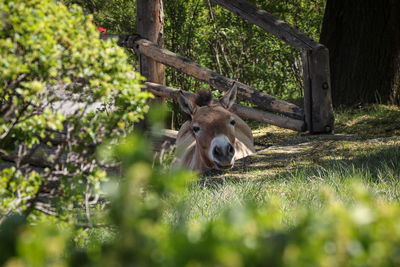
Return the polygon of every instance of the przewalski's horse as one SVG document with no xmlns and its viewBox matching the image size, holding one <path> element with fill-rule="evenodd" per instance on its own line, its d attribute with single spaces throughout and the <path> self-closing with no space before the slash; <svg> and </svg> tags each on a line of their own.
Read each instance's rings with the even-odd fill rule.
<svg viewBox="0 0 400 267">
<path fill-rule="evenodd" d="M 192 170 L 203 171 L 210 169 L 229 169 L 233 167 L 235 160 L 242 158 L 255 152 L 252 132 L 246 123 L 236 115 L 229 111 L 236 99 L 237 89 L 236 85 L 218 101 L 214 101 L 210 92 L 202 91 L 198 93 L 194 102 L 187 98 L 181 90 L 178 101 L 183 111 L 191 116 L 191 120 L 185 122 L 179 130 L 176 142 L 177 148 L 177 156 L 178 164 Z"/>
</svg>

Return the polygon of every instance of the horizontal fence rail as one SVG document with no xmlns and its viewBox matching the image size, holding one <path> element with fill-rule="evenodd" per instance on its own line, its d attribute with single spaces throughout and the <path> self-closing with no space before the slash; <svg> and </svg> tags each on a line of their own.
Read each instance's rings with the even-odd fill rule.
<svg viewBox="0 0 400 267">
<path fill-rule="evenodd" d="M 304 110 L 301 108 L 293 104 L 259 91 L 249 86 L 229 78 L 223 76 L 207 68 L 202 66 L 187 58 L 178 55 L 151 42 L 136 35 L 128 35 L 102 34 L 101 39 L 115 38 L 119 38 L 118 45 L 128 48 L 136 49 L 138 52 L 159 62 L 172 67 L 199 80 L 207 83 L 211 86 L 223 92 L 228 91 L 235 84 L 237 85 L 238 93 L 238 97 L 243 100 L 251 103 L 263 109 L 273 112 L 282 114 L 291 118 L 302 120 L 304 119 Z"/>
<path fill-rule="evenodd" d="M 211 0 L 211 1 L 232 12 L 238 16 L 243 18 L 265 30 L 267 32 L 286 42 L 291 46 L 300 49 L 311 50 L 319 45 L 318 43 L 306 35 L 290 25 L 267 12 L 248 2 L 244 0 Z"/>
<path fill-rule="evenodd" d="M 289 45 L 302 51 L 304 90 L 304 109 L 286 101 L 279 99 L 239 82 L 221 75 L 187 58 L 178 55 L 138 35 L 101 34 L 101 39 L 118 38 L 118 44 L 123 47 L 134 49 L 140 54 L 165 65 L 171 66 L 179 71 L 206 83 L 220 91 L 224 92 L 229 90 L 235 84 L 238 90 L 238 98 L 251 103 L 262 110 L 253 109 L 239 105 L 235 105 L 235 112 L 245 118 L 252 119 L 284 128 L 300 131 L 307 130 L 311 133 L 331 133 L 334 128 L 334 119 L 331 95 L 329 60 L 329 51 L 325 47 L 290 25 L 245 0 L 210 0 L 216 4 L 232 12 L 238 16 L 260 27 L 269 33 L 284 41 Z M 146 83 L 148 90 L 159 96 L 174 98 L 175 89 L 168 87 L 163 88 L 153 83 Z"/>
<path fill-rule="evenodd" d="M 275 114 L 244 106 L 238 104 L 234 104 L 231 109 L 232 112 L 243 118 L 254 120 L 265 123 L 278 126 L 279 127 L 296 131 L 301 132 L 306 130 L 305 123 L 303 120 L 299 120 L 280 116 Z M 185 96 L 193 100 L 195 99 L 195 94 L 189 92 L 158 84 L 149 82 L 145 82 L 144 84 L 147 88 L 147 90 L 155 95 L 172 99 L 177 100 L 179 95 L 180 90 L 184 92 Z M 215 104 L 219 100 L 213 99 Z"/>
</svg>

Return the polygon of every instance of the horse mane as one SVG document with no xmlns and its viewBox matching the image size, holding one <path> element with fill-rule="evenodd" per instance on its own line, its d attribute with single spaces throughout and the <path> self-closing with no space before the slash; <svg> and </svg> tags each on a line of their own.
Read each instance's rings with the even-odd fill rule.
<svg viewBox="0 0 400 267">
<path fill-rule="evenodd" d="M 199 106 L 206 106 L 210 104 L 212 100 L 212 95 L 210 91 L 204 90 L 200 90 L 199 92 L 198 90 L 195 100 L 195 104 Z"/>
</svg>

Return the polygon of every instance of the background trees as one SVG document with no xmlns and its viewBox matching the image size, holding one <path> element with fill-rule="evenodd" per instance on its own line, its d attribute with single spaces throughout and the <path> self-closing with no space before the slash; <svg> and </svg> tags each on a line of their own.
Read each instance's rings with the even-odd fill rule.
<svg viewBox="0 0 400 267">
<path fill-rule="evenodd" d="M 365 2 L 328 1 L 323 26 L 323 21 L 326 0 L 304 1 L 300 0 L 268 1 L 252 1 L 257 5 L 298 28 L 315 40 L 319 40 L 321 32 L 321 40 L 330 50 L 331 73 L 334 103 L 336 106 L 363 103 L 388 102 L 399 103 L 399 22 L 396 15 L 400 9 L 397 1 L 386 0 L 382 2 L 370 1 Z M 208 0 L 164 1 L 165 25 L 165 45 L 167 49 L 190 58 L 228 77 L 232 77 L 263 91 L 281 98 L 296 98 L 302 96 L 302 77 L 300 59 L 298 52 L 256 27 L 215 5 Z M 135 1 L 67 0 L 81 4 L 87 13 L 94 14 L 95 20 L 112 32 L 135 32 Z M 167 67 L 167 84 L 174 87 L 190 90 L 207 86 L 189 77 L 184 76 L 176 71 Z"/>
</svg>

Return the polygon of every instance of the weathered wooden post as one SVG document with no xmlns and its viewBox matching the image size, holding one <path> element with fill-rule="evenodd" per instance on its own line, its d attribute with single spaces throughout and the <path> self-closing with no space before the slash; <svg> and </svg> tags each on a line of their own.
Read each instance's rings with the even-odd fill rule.
<svg viewBox="0 0 400 267">
<path fill-rule="evenodd" d="M 164 43 L 163 36 L 164 38 L 163 27 L 164 18 L 163 9 L 163 4 L 162 0 L 137 0 L 137 31 L 139 35 L 151 41 L 161 47 L 163 47 Z M 141 54 L 139 56 L 140 69 L 140 73 L 145 77 L 146 77 L 147 81 L 165 85 L 165 66 L 162 64 L 157 62 L 153 59 Z"/>
<path fill-rule="evenodd" d="M 334 127 L 334 119 L 331 95 L 330 73 L 329 62 L 329 52 L 327 48 L 322 45 L 319 45 L 311 50 L 307 50 L 303 51 L 303 65 L 304 87 L 304 108 L 307 130 L 311 133 L 329 133 L 333 131 Z"/>
<path fill-rule="evenodd" d="M 292 26 L 245 0 L 210 0 L 215 3 L 269 32 L 297 49 L 301 49 L 303 53 L 304 96 L 304 103 L 305 119 L 307 126 L 307 130 L 311 133 L 329 133 L 333 131 L 334 125 L 334 120 L 331 96 L 331 92 L 329 62 L 329 52 L 327 48 L 313 40 Z"/>
</svg>

